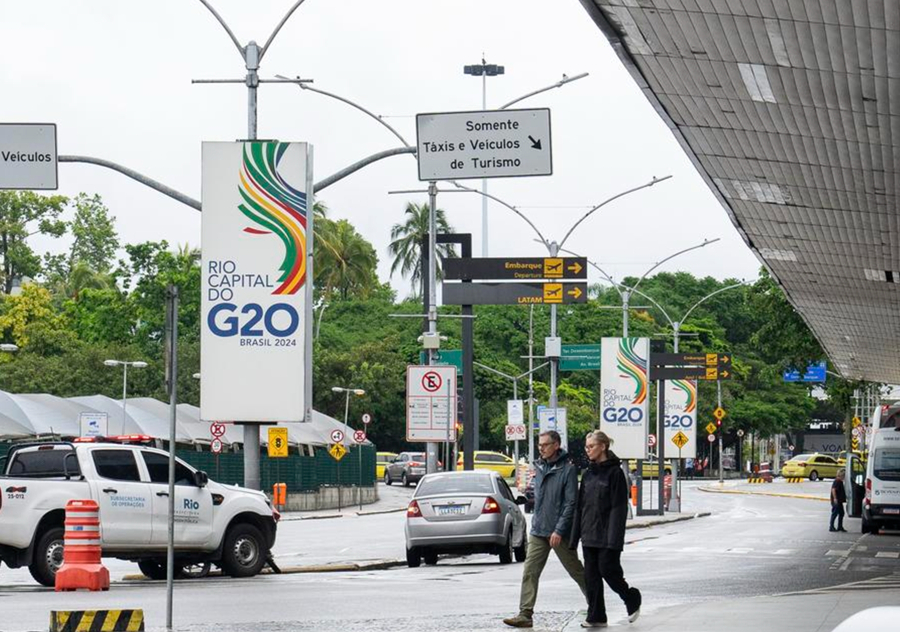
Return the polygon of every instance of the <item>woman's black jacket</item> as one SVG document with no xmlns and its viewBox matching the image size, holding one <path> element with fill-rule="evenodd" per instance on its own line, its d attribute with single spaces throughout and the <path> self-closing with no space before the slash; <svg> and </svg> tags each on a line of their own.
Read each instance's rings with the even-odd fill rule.
<svg viewBox="0 0 900 632">
<path fill-rule="evenodd" d="M 621 460 L 610 451 L 607 459 L 601 463 L 591 463 L 581 478 L 577 499 L 576 512 L 569 542 L 570 548 L 575 548 L 580 538 L 583 546 L 623 550 L 628 508 L 629 492 L 626 479 L 621 467 Z"/>
</svg>

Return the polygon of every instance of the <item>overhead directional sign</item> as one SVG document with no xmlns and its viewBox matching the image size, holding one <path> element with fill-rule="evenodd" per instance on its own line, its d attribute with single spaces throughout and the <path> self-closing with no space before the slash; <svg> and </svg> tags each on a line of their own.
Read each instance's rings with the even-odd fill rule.
<svg viewBox="0 0 900 632">
<path fill-rule="evenodd" d="M 586 258 L 549 258 L 446 258 L 441 260 L 444 280 L 530 280 L 553 279 L 587 279 L 587 262 Z"/>
<path fill-rule="evenodd" d="M 783 371 L 783 381 L 788 382 L 826 382 L 827 363 L 824 361 L 813 363 L 808 365 L 802 375 L 798 369 L 790 369 Z"/>
<path fill-rule="evenodd" d="M 587 303 L 587 283 L 444 283 L 443 288 L 443 304 L 448 305 L 490 305 L 513 304 L 554 304 Z"/>
<path fill-rule="evenodd" d="M 655 381 L 664 380 L 681 380 L 686 379 L 709 380 L 724 380 L 731 379 L 732 373 L 731 368 L 699 367 L 692 366 L 676 367 L 665 367 L 651 366 L 650 371 L 650 379 Z"/>
<path fill-rule="evenodd" d="M 681 366 L 704 367 L 730 367 L 732 362 L 731 354 L 727 353 L 651 353 L 650 358 L 650 363 L 651 367 L 676 367 Z"/>
<path fill-rule="evenodd" d="M 5 123 L 0 125 L 0 189 L 45 190 L 54 190 L 58 188 L 56 124 L 17 124 Z"/>
<path fill-rule="evenodd" d="M 481 111 L 417 114 L 417 152 L 420 181 L 456 179 L 552 175 L 552 159 L 549 109 L 523 109 L 515 110 Z"/>
<path fill-rule="evenodd" d="M 601 366 L 601 344 L 588 344 L 586 345 L 562 345 L 559 370 L 564 371 L 589 370 L 600 370 Z"/>
</svg>

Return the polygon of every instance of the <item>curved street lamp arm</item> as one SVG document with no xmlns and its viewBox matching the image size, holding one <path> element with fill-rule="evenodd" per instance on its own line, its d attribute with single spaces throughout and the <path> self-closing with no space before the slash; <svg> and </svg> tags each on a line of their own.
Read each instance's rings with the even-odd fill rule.
<svg viewBox="0 0 900 632">
<path fill-rule="evenodd" d="M 694 305 L 689 308 L 682 318 L 680 322 L 684 323 L 692 311 L 697 307 L 708 299 L 722 292 L 747 285 L 746 283 L 743 282 L 735 284 L 717 290 L 709 294 L 698 301 Z"/>
<path fill-rule="evenodd" d="M 261 61 L 272 42 L 286 22 L 296 10 L 305 0 L 297 0 L 297 1 L 282 19 L 278 25 L 277 25 L 260 51 L 259 56 L 260 61 Z"/>
<path fill-rule="evenodd" d="M 199 0 L 213 15 L 225 30 L 235 45 L 243 58 L 244 55 L 244 48 L 240 43 L 233 32 L 218 13 L 209 3 L 207 0 Z"/>
<path fill-rule="evenodd" d="M 622 291 L 618 288 L 623 285 L 617 282 L 597 264 L 585 257 L 588 264 L 592 266 L 601 273 L 601 274 L 607 281 L 611 283 L 612 288 L 616 290 L 622 299 L 623 297 Z M 580 257 L 582 256 L 568 249 L 559 248 L 559 251 L 570 254 L 576 257 Z"/>
<path fill-rule="evenodd" d="M 349 175 L 373 163 L 385 158 L 408 153 L 416 154 L 416 147 L 400 147 L 376 153 L 361 160 L 325 178 L 314 185 L 314 192 L 317 193 L 329 186 Z"/>
<path fill-rule="evenodd" d="M 629 291 L 635 293 L 644 298 L 648 300 L 656 307 L 661 311 L 674 330 L 676 327 L 675 322 L 671 318 L 664 308 L 656 301 L 648 295 L 636 289 L 636 287 L 632 287 Z"/>
<path fill-rule="evenodd" d="M 194 199 L 153 179 L 143 175 L 131 169 L 113 162 L 93 157 L 76 155 L 59 155 L 57 160 L 61 163 L 86 163 L 101 166 L 118 172 L 144 185 L 154 189 L 198 211 L 202 210 L 200 201 Z"/>
<path fill-rule="evenodd" d="M 298 87 L 304 90 L 308 90 L 338 100 L 359 110 L 375 120 L 386 128 L 398 138 L 405 147 L 411 147 L 407 141 L 390 125 L 377 115 L 365 108 L 345 98 L 335 94 L 319 89 L 313 87 L 303 83 L 297 83 Z M 276 75 L 277 78 L 281 79 L 290 80 L 282 75 Z"/>
<path fill-rule="evenodd" d="M 567 240 L 574 230 L 587 218 L 602 207 L 615 200 L 645 188 L 649 188 L 658 183 L 670 179 L 672 175 L 668 175 L 661 178 L 654 177 L 650 182 L 622 192 L 611 197 L 594 207 L 586 213 L 573 225 L 559 244 L 560 249 L 564 245 Z"/>
<path fill-rule="evenodd" d="M 503 110 L 512 105 L 528 98 L 552 89 L 559 88 L 566 84 L 588 76 L 590 74 L 586 72 L 572 77 L 568 77 L 563 73 L 563 79 L 551 85 L 526 94 L 511 101 L 505 104 L 498 109 Z"/>
<path fill-rule="evenodd" d="M 534 231 L 539 236 L 540 240 L 549 250 L 550 246 L 548 241 L 531 221 L 528 217 L 515 207 L 492 195 L 484 192 L 461 185 L 457 181 L 450 180 L 449 182 L 459 189 L 470 192 L 476 193 L 494 201 L 511 210 L 523 219 Z"/>
<path fill-rule="evenodd" d="M 653 271 L 659 267 L 664 263 L 678 256 L 687 252 L 707 246 L 720 240 L 720 238 L 716 238 L 711 240 L 705 240 L 700 244 L 681 250 L 659 261 L 644 273 L 633 287 L 635 290 L 646 277 Z"/>
</svg>

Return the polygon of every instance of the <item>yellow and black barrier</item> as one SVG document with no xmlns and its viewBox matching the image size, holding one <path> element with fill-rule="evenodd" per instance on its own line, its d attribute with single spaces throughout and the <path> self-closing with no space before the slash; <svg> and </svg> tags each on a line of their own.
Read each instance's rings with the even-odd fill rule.
<svg viewBox="0 0 900 632">
<path fill-rule="evenodd" d="M 787 483 L 801 483 L 805 481 L 806 480 L 802 477 L 786 477 L 785 479 Z"/>
<path fill-rule="evenodd" d="M 139 609 L 122 609 L 118 610 L 55 611 L 51 611 L 50 624 L 50 632 L 141 632 L 145 631 L 143 611 Z"/>
<path fill-rule="evenodd" d="M 752 477 L 748 478 L 748 483 L 763 483 L 770 482 L 770 479 L 765 478 L 761 477 Z"/>
</svg>

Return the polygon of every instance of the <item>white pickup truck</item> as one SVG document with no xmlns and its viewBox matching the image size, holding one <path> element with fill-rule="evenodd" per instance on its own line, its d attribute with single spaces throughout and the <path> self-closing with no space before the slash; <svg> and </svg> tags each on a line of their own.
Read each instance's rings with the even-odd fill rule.
<svg viewBox="0 0 900 632">
<path fill-rule="evenodd" d="M 13 446 L 8 455 L 0 477 L 0 560 L 13 568 L 28 566 L 33 577 L 44 586 L 54 586 L 56 569 L 62 564 L 65 506 L 72 499 L 94 499 L 100 506 L 102 555 L 137 562 L 142 572 L 151 579 L 165 579 L 168 534 L 168 453 L 150 447 L 107 442 L 87 443 L 56 442 Z M 278 515 L 262 492 L 219 484 L 179 460 L 175 468 L 175 540 L 176 570 L 197 565 L 208 569 L 211 562 L 221 567 L 226 574 L 239 578 L 257 574 L 266 564 L 275 541 Z"/>
</svg>

